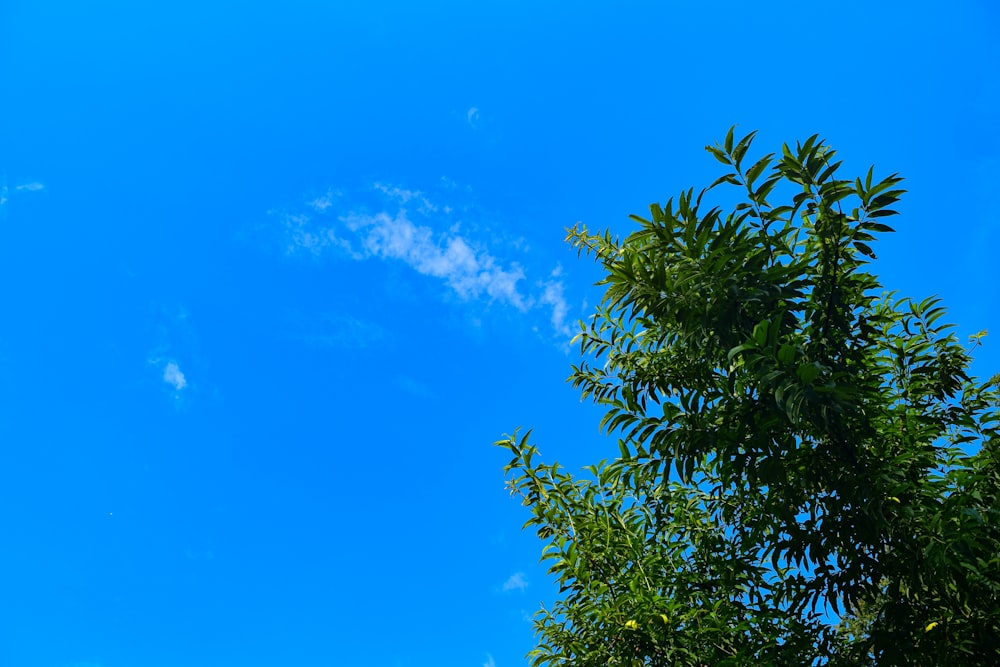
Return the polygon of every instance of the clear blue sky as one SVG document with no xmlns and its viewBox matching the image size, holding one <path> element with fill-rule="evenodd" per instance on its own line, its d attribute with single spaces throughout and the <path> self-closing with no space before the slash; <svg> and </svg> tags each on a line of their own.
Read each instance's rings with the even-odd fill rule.
<svg viewBox="0 0 1000 667">
<path fill-rule="evenodd" d="M 1000 10 L 993 0 L 938 2 L 493 2 L 134 2 L 5 0 L 0 5 L 0 641 L 0 667 L 514 667 L 533 643 L 529 615 L 554 594 L 538 561 L 540 542 L 519 530 L 528 514 L 503 490 L 503 454 L 490 443 L 518 426 L 533 427 L 545 455 L 578 467 L 618 451 L 597 433 L 598 413 L 563 382 L 576 355 L 564 343 L 598 298 L 596 268 L 563 245 L 564 228 L 578 222 L 628 232 L 628 215 L 721 173 L 702 147 L 721 139 L 729 125 L 758 130 L 761 152 L 818 132 L 840 151 L 849 173 L 901 171 L 910 190 L 874 265 L 886 286 L 912 296 L 942 295 L 962 337 L 989 328 L 976 368 L 983 375 L 1000 370 L 1000 187 Z"/>
</svg>

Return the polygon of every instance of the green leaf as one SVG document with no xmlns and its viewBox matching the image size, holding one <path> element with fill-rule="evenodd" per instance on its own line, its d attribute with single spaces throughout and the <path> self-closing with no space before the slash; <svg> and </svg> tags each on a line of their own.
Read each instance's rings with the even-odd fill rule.
<svg viewBox="0 0 1000 667">
<path fill-rule="evenodd" d="M 731 161 L 727 154 L 723 151 L 716 147 L 706 145 L 704 149 L 711 154 L 720 162 L 726 165 L 732 165 Z"/>
<path fill-rule="evenodd" d="M 727 154 L 733 154 L 733 148 L 734 134 L 735 126 L 731 126 L 727 132 L 724 143 L 724 149 Z"/>
<path fill-rule="evenodd" d="M 891 227 L 884 224 L 873 222 L 866 222 L 861 225 L 861 228 L 872 231 L 884 233 L 896 231 Z"/>
<path fill-rule="evenodd" d="M 829 158 L 833 156 L 834 152 L 830 151 L 824 158 L 828 165 L 826 169 L 820 174 L 817 180 L 820 183 L 824 183 L 837 171 L 842 164 L 842 161 L 838 161 L 832 164 L 832 165 L 828 163 Z"/>
<path fill-rule="evenodd" d="M 740 140 L 733 149 L 732 152 L 734 158 L 735 166 L 739 169 L 743 159 L 753 140 L 757 133 L 757 130 L 751 132 Z"/>
<path fill-rule="evenodd" d="M 763 320 L 755 326 L 752 334 L 752 338 L 757 347 L 765 347 L 768 339 L 768 332 L 770 324 L 769 320 Z"/>
<path fill-rule="evenodd" d="M 736 174 L 726 174 L 720 177 L 711 183 L 708 189 L 711 189 L 722 183 L 728 183 L 734 185 L 738 185 L 740 184 L 737 178 Z"/>
<path fill-rule="evenodd" d="M 623 440 L 619 440 L 618 443 L 619 448 L 622 459 L 631 459 L 631 453 L 626 442 Z"/>
<path fill-rule="evenodd" d="M 814 362 L 809 363 L 805 363 L 798 365 L 797 374 L 799 378 L 803 383 L 808 385 L 813 383 L 821 374 L 822 370 L 818 364 Z"/>
<path fill-rule="evenodd" d="M 748 188 L 752 188 L 753 184 L 756 180 L 772 162 L 773 154 L 768 154 L 756 162 L 747 172 L 745 177 L 747 186 Z"/>
<path fill-rule="evenodd" d="M 785 343 L 780 348 L 777 356 L 779 361 L 784 364 L 790 363 L 794 359 L 796 351 L 796 347 L 789 343 Z"/>
<path fill-rule="evenodd" d="M 853 246 L 860 252 L 868 257 L 872 259 L 877 259 L 876 255 L 868 245 L 860 240 L 853 241 Z"/>
</svg>

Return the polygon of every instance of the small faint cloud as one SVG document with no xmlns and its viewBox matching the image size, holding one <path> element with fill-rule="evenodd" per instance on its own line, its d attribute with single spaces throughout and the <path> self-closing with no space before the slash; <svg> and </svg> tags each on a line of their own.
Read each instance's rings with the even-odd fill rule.
<svg viewBox="0 0 1000 667">
<path fill-rule="evenodd" d="M 187 385 L 186 378 L 176 362 L 170 360 L 166 365 L 163 372 L 163 381 L 172 386 L 178 391 L 183 390 Z"/>
<path fill-rule="evenodd" d="M 496 667 L 495 661 L 492 655 L 491 654 L 487 654 L 487 658 L 486 662 L 483 663 L 483 667 Z"/>
<path fill-rule="evenodd" d="M 474 106 L 469 108 L 466 115 L 467 117 L 467 121 L 471 127 L 476 127 L 480 119 L 480 110 Z"/>
<path fill-rule="evenodd" d="M 288 244 L 285 250 L 286 254 L 294 254 L 299 250 L 304 250 L 318 257 L 325 249 L 333 248 L 352 254 L 349 241 L 339 238 L 335 230 L 331 227 L 317 227 L 311 224 L 310 216 L 303 214 L 284 214 L 282 218 L 288 239 Z"/>
<path fill-rule="evenodd" d="M 147 363 L 155 369 L 159 381 L 165 384 L 177 407 L 184 407 L 190 398 L 204 388 L 204 378 L 201 378 L 202 386 L 192 382 L 188 374 L 193 365 L 200 367 L 196 336 L 191 315 L 183 305 L 176 304 L 172 306 L 159 305 L 155 307 L 156 321 L 154 325 L 156 346 L 147 354 Z M 180 359 L 184 360 L 185 369 L 183 371 Z"/>
<path fill-rule="evenodd" d="M 33 192 L 43 190 L 45 187 L 43 183 L 37 182 L 31 182 L 19 185 L 18 185 L 13 188 L 17 191 L 22 191 Z"/>
<path fill-rule="evenodd" d="M 406 205 L 414 200 L 418 205 L 417 210 L 424 214 L 437 212 L 440 208 L 433 203 L 420 191 L 407 189 L 380 183 L 375 183 L 374 188 L 378 191 L 397 201 L 402 205 Z M 446 213 L 451 211 L 448 207 L 443 207 Z"/>
<path fill-rule="evenodd" d="M 522 592 L 528 587 L 528 583 L 523 572 L 516 572 L 505 581 L 502 587 L 502 592 L 509 592 L 515 590 Z"/>
<path fill-rule="evenodd" d="M 309 207 L 321 213 L 333 206 L 335 199 L 339 198 L 343 194 L 339 191 L 329 189 L 325 194 L 308 202 Z"/>
</svg>

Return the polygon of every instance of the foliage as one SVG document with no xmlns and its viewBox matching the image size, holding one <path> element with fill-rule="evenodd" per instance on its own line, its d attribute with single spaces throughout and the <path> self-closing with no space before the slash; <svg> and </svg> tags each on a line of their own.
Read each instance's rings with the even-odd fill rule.
<svg viewBox="0 0 1000 667">
<path fill-rule="evenodd" d="M 969 375 L 971 352 L 985 332 L 964 346 L 941 320 L 945 311 L 937 298 L 916 301 L 885 292 L 867 268 L 876 234 L 894 231 L 885 223 L 902 192 L 898 175 L 840 180 L 835 152 L 815 137 L 745 165 L 754 133 L 738 140 L 730 129 L 723 143 L 706 149 L 730 170 L 697 196 L 692 189 L 634 219 L 640 228 L 622 239 L 576 226 L 567 240 L 597 260 L 606 272 L 604 300 L 578 336 L 584 359 L 569 378 L 576 388 L 607 410 L 601 427 L 618 438 L 621 455 L 574 477 L 556 465 L 538 464 L 527 434 L 498 442 L 512 452 L 507 481 L 528 507 L 561 594 L 553 607 L 537 614 L 533 665 L 884 665 L 1000 665 L 1000 375 L 981 383 Z M 701 204 L 706 193 L 721 185 L 736 186 L 742 199 L 728 213 Z"/>
</svg>

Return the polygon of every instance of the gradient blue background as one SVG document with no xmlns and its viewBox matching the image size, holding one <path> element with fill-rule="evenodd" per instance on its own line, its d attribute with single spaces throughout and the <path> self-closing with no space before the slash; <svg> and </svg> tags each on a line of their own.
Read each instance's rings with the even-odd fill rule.
<svg viewBox="0 0 1000 667">
<path fill-rule="evenodd" d="M 576 355 L 567 333 L 598 299 L 596 268 L 563 245 L 564 228 L 577 222 L 627 233 L 628 215 L 722 173 L 702 146 L 721 140 L 730 124 L 758 130 L 761 153 L 819 132 L 841 153 L 847 174 L 901 171 L 910 190 L 874 265 L 886 286 L 912 296 L 942 295 L 962 337 L 989 328 L 975 368 L 982 376 L 998 371 L 1000 174 L 1000 10 L 992 0 L 937 2 L 665 2 L 581 3 L 358 2 L 202 3 L 58 2 L 0 1 L 0 614 L 0 667 L 513 666 L 533 644 L 529 616 L 554 593 L 537 561 L 541 543 L 518 529 L 528 515 L 502 488 L 503 453 L 489 444 L 518 426 L 533 427 L 545 455 L 578 467 L 618 451 L 597 432 L 598 412 L 563 382 Z"/>
</svg>

